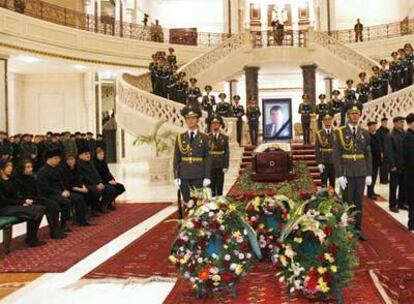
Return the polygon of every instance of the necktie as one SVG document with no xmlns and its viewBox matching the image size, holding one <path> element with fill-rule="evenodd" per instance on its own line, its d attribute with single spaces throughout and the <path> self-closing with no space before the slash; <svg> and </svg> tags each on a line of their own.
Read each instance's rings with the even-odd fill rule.
<svg viewBox="0 0 414 304">
<path fill-rule="evenodd" d="M 327 133 L 328 138 L 330 135 L 330 130 L 328 128 Z"/>
<path fill-rule="evenodd" d="M 192 143 L 194 139 L 194 134 L 195 136 L 194 132 L 191 132 L 190 135 L 190 143 Z"/>
<path fill-rule="evenodd" d="M 355 140 L 356 139 L 357 131 L 356 127 L 353 127 L 353 139 Z"/>
</svg>

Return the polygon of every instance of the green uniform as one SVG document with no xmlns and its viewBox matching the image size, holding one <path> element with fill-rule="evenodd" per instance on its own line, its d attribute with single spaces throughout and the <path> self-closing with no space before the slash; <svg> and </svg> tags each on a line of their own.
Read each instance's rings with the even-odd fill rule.
<svg viewBox="0 0 414 304">
<path fill-rule="evenodd" d="M 220 196 L 223 194 L 224 176 L 224 169 L 228 169 L 229 165 L 229 137 L 219 132 L 217 133 L 211 133 L 208 135 L 209 141 L 209 152 L 211 159 L 211 187 L 213 196 Z"/>
<path fill-rule="evenodd" d="M 329 179 L 329 186 L 335 187 L 335 174 L 333 160 L 333 149 L 334 133 L 333 129 L 324 129 L 319 130 L 316 134 L 315 148 L 316 152 L 316 160 L 319 166 L 321 164 L 325 167 L 321 175 L 322 187 L 326 187 Z"/>
</svg>

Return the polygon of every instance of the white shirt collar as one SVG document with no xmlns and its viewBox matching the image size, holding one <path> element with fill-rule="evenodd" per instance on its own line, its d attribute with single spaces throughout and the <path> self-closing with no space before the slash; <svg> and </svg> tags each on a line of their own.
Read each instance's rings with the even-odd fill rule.
<svg viewBox="0 0 414 304">
<path fill-rule="evenodd" d="M 196 135 L 197 137 L 198 131 L 198 129 L 194 129 L 196 130 L 188 130 L 188 136 L 191 137 L 191 132 L 193 132 L 195 137 Z"/>
</svg>

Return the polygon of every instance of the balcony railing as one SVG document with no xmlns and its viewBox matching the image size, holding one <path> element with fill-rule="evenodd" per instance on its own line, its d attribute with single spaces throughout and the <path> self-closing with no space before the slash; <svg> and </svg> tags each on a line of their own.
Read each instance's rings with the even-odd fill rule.
<svg viewBox="0 0 414 304">
<path fill-rule="evenodd" d="M 306 31 L 282 30 L 269 30 L 267 31 L 251 31 L 251 36 L 253 47 L 257 48 L 261 48 L 279 46 L 305 47 L 306 47 Z"/>
<path fill-rule="evenodd" d="M 193 45 L 214 46 L 221 44 L 224 40 L 228 38 L 228 34 L 217 33 L 198 32 L 196 28 L 188 29 L 162 29 L 158 30 L 149 26 L 144 26 L 140 24 L 116 21 L 114 17 L 108 16 L 96 16 L 79 12 L 38 0 L 0 0 L 0 7 L 10 10 L 32 17 L 57 24 L 71 27 L 82 30 L 114 36 L 140 40 L 144 41 L 165 42 L 175 44 Z"/>
<path fill-rule="evenodd" d="M 398 37 L 408 35 L 414 33 L 414 20 L 410 20 L 406 18 L 406 19 L 400 22 L 379 25 L 375 26 L 365 27 L 362 32 L 362 37 L 363 41 L 370 41 L 389 38 Z M 346 30 L 332 31 L 328 34 L 342 43 L 356 43 L 356 35 L 354 29 L 348 29 Z"/>
</svg>

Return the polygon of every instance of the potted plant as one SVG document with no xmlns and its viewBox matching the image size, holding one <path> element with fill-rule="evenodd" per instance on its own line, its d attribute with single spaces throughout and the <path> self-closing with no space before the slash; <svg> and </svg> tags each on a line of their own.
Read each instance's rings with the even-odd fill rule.
<svg viewBox="0 0 414 304">
<path fill-rule="evenodd" d="M 170 178 L 172 169 L 171 166 L 171 154 L 165 154 L 171 151 L 175 141 L 175 133 L 170 130 L 161 130 L 163 125 L 166 123 L 162 120 L 156 124 L 154 129 L 152 133 L 148 135 L 140 135 L 134 140 L 133 145 L 152 145 L 154 149 L 155 153 L 153 157 L 148 160 L 150 181 L 168 181 Z"/>
</svg>

